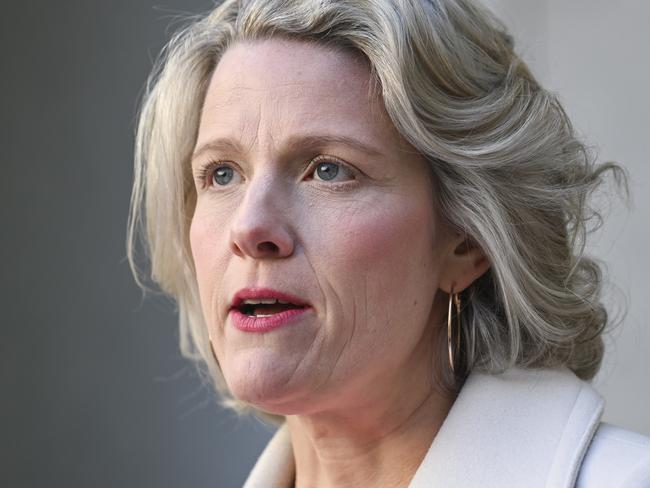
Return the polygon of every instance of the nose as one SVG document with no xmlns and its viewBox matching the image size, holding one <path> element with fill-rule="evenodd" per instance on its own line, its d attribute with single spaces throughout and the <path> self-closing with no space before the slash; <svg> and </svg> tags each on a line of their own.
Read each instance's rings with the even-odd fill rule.
<svg viewBox="0 0 650 488">
<path fill-rule="evenodd" d="M 261 184 L 251 184 L 248 189 L 238 209 L 230 230 L 230 245 L 232 252 L 243 258 L 267 259 L 289 257 L 294 251 L 294 238 L 286 210 L 287 206 L 280 189 L 271 184 L 262 182 Z"/>
</svg>

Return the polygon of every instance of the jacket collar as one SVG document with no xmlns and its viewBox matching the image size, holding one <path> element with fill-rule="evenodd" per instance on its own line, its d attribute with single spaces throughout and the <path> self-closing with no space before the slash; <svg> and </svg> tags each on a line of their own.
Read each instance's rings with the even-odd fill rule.
<svg viewBox="0 0 650 488">
<path fill-rule="evenodd" d="M 423 488 L 433 486 L 456 488 L 472 486 L 499 487 L 539 487 L 570 488 L 574 486 L 582 460 L 599 423 L 604 407 L 604 400 L 588 382 L 579 379 L 568 368 L 534 369 L 513 368 L 498 376 L 474 371 L 468 377 L 428 451 L 410 483 L 409 488 Z M 244 487 L 257 488 L 272 486 L 282 488 L 291 488 L 295 474 L 295 466 L 288 427 L 284 423 L 273 437 L 256 463 Z"/>
</svg>

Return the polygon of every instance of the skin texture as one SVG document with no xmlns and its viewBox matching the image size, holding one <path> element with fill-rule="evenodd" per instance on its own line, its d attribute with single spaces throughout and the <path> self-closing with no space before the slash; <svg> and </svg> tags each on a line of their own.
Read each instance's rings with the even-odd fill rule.
<svg viewBox="0 0 650 488">
<path fill-rule="evenodd" d="M 297 486 L 407 486 L 453 402 L 433 390 L 432 356 L 438 351 L 435 340 L 445 323 L 448 289 L 463 290 L 489 266 L 478 248 L 466 245 L 463 238 L 444 225 L 435 210 L 433 188 L 425 161 L 394 129 L 379 97 L 369 92 L 369 71 L 365 63 L 352 55 L 312 44 L 276 39 L 234 44 L 224 54 L 211 78 L 204 104 L 192 165 L 198 199 L 189 234 L 202 306 L 216 354 L 230 390 L 238 398 L 268 412 L 287 415 L 296 460 Z M 301 297 L 314 307 L 300 322 L 265 333 L 245 333 L 234 328 L 227 314 L 232 298 L 239 289 L 254 286 L 269 287 Z M 340 163 L 337 177 L 325 182 L 315 167 L 325 162 Z M 220 186 L 213 178 L 216 165 L 234 168 L 232 181 Z M 340 141 L 308 139 L 314 136 L 347 137 L 368 147 L 364 149 Z"/>
</svg>

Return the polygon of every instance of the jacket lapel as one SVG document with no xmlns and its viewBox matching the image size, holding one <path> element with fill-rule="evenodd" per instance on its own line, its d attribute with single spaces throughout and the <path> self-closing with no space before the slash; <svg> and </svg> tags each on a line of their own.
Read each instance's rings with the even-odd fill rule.
<svg viewBox="0 0 650 488">
<path fill-rule="evenodd" d="M 288 426 L 285 421 L 273 436 L 261 454 L 242 488 L 292 488 L 295 477 L 295 464 Z"/>
<path fill-rule="evenodd" d="M 582 459 L 599 423 L 604 404 L 602 397 L 586 382 L 579 379 L 568 368 L 552 369 L 530 369 L 513 368 L 500 375 L 472 372 L 467 380 L 408 488 L 421 488 L 435 486 L 454 487 L 536 487 L 569 488 L 574 486 Z"/>
<path fill-rule="evenodd" d="M 409 488 L 428 488 L 436 485 L 451 488 L 484 487 L 573 488 L 585 452 L 598 426 L 604 405 L 603 399 L 588 382 L 582 381 L 566 368 L 552 369 L 529 369 L 513 368 L 500 375 L 472 372 L 467 379 L 431 446 L 410 483 Z M 295 475 L 295 466 L 288 427 L 283 424 L 266 447 L 246 481 L 245 488 L 291 488 Z"/>
</svg>

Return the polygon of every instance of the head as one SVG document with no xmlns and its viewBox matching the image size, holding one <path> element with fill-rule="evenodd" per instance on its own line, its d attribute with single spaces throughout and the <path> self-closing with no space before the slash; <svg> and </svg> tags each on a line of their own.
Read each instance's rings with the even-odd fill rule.
<svg viewBox="0 0 650 488">
<path fill-rule="evenodd" d="M 286 1 L 228 1 L 175 36 L 151 79 L 141 114 L 136 151 L 136 178 L 130 223 L 131 243 L 143 211 L 153 279 L 179 303 L 182 351 L 207 366 L 230 407 L 282 414 L 296 413 L 365 391 L 381 396 L 381 383 L 393 372 L 426 367 L 452 392 L 463 379 L 446 366 L 446 304 L 450 291 L 461 292 L 462 373 L 476 368 L 496 373 L 515 365 L 534 367 L 565 365 L 587 380 L 597 372 L 603 353 L 602 330 L 608 318 L 599 300 L 600 270 L 582 251 L 591 212 L 587 198 L 612 166 L 593 164 L 556 99 L 538 85 L 513 50 L 512 41 L 490 14 L 469 1 L 386 2 Z M 310 304 L 310 312 L 298 325 L 263 334 L 244 333 L 232 327 L 228 309 L 237 289 L 262 285 L 298 296 Z M 218 361 L 212 359 L 210 333 Z"/>
<path fill-rule="evenodd" d="M 380 95 L 372 90 L 369 66 L 359 56 L 313 42 L 275 38 L 234 43 L 222 56 L 211 77 L 204 101 L 191 165 L 197 193 L 189 237 L 203 313 L 220 366 L 233 396 L 272 413 L 304 413 L 313 409 L 386 397 L 400 385 L 408 386 L 417 372 L 431 379 L 435 332 L 443 331 L 444 291 L 462 291 L 490 266 L 478 247 L 466 249 L 464 235 L 446 225 L 437 213 L 428 161 L 403 139 L 386 114 Z M 237 290 L 260 286 L 290 294 L 309 304 L 309 313 L 292 325 L 267 333 L 241 332 L 230 309 Z"/>
</svg>

